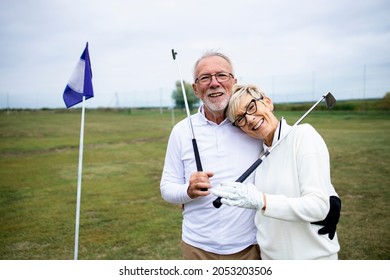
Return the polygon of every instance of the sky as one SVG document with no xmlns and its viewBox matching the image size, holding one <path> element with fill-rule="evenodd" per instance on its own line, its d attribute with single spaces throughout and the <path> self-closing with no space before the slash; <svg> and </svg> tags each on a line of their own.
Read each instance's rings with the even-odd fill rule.
<svg viewBox="0 0 390 280">
<path fill-rule="evenodd" d="M 0 108 L 65 108 L 62 96 L 65 87 L 82 52 L 88 42 L 92 68 L 95 97 L 88 100 L 87 107 L 105 107 L 170 106 L 174 103 L 170 97 L 179 78 L 178 63 L 184 81 L 193 83 L 192 69 L 195 62 L 206 50 L 217 50 L 229 56 L 233 62 L 234 73 L 240 83 L 256 84 L 265 90 L 275 102 L 289 102 L 319 99 L 325 91 L 330 91 L 339 99 L 383 97 L 390 89 L 390 0 L 307 0 L 284 1 L 244 0 L 237 1 L 187 0 L 76 0 L 0 0 Z M 176 61 L 172 60 L 171 48 L 179 54 Z"/>
</svg>

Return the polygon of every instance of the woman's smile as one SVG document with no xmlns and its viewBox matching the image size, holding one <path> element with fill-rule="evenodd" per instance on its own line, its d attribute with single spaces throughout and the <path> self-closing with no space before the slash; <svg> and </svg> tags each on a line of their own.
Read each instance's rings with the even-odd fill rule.
<svg viewBox="0 0 390 280">
<path fill-rule="evenodd" d="M 253 130 L 257 130 L 261 125 L 262 127 L 262 125 L 264 122 L 264 118 L 261 118 L 259 122 L 251 129 Z"/>
</svg>

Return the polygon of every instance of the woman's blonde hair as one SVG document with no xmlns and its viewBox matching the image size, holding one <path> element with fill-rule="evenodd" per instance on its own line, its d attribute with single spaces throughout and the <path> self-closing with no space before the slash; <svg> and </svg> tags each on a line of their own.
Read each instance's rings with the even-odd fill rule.
<svg viewBox="0 0 390 280">
<path fill-rule="evenodd" d="M 267 97 L 263 90 L 254 85 L 239 85 L 237 84 L 233 86 L 232 91 L 232 96 L 229 102 L 229 104 L 227 110 L 227 116 L 229 120 L 233 123 L 235 121 L 235 117 L 240 105 L 241 98 L 246 96 L 248 94 L 255 98 L 256 99 L 262 99 L 266 97 Z"/>
</svg>

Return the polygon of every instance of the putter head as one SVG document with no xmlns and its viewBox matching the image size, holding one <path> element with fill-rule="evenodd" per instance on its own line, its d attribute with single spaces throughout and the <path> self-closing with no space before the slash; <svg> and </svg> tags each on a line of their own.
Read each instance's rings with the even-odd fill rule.
<svg viewBox="0 0 390 280">
<path fill-rule="evenodd" d="M 333 95 L 329 92 L 325 95 L 325 99 L 326 103 L 328 109 L 332 109 L 335 105 L 336 104 L 336 100 Z"/>
<path fill-rule="evenodd" d="M 174 49 L 172 49 L 172 56 L 174 61 L 176 58 L 177 52 L 174 51 Z"/>
</svg>

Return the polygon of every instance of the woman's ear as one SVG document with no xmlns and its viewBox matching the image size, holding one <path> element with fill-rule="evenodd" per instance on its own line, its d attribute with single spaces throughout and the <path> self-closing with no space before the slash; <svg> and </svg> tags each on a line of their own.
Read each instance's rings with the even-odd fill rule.
<svg viewBox="0 0 390 280">
<path fill-rule="evenodd" d="M 265 97 L 264 96 L 263 101 L 267 108 L 269 108 L 269 109 L 272 113 L 274 109 L 274 106 L 272 101 L 269 97 Z"/>
</svg>

